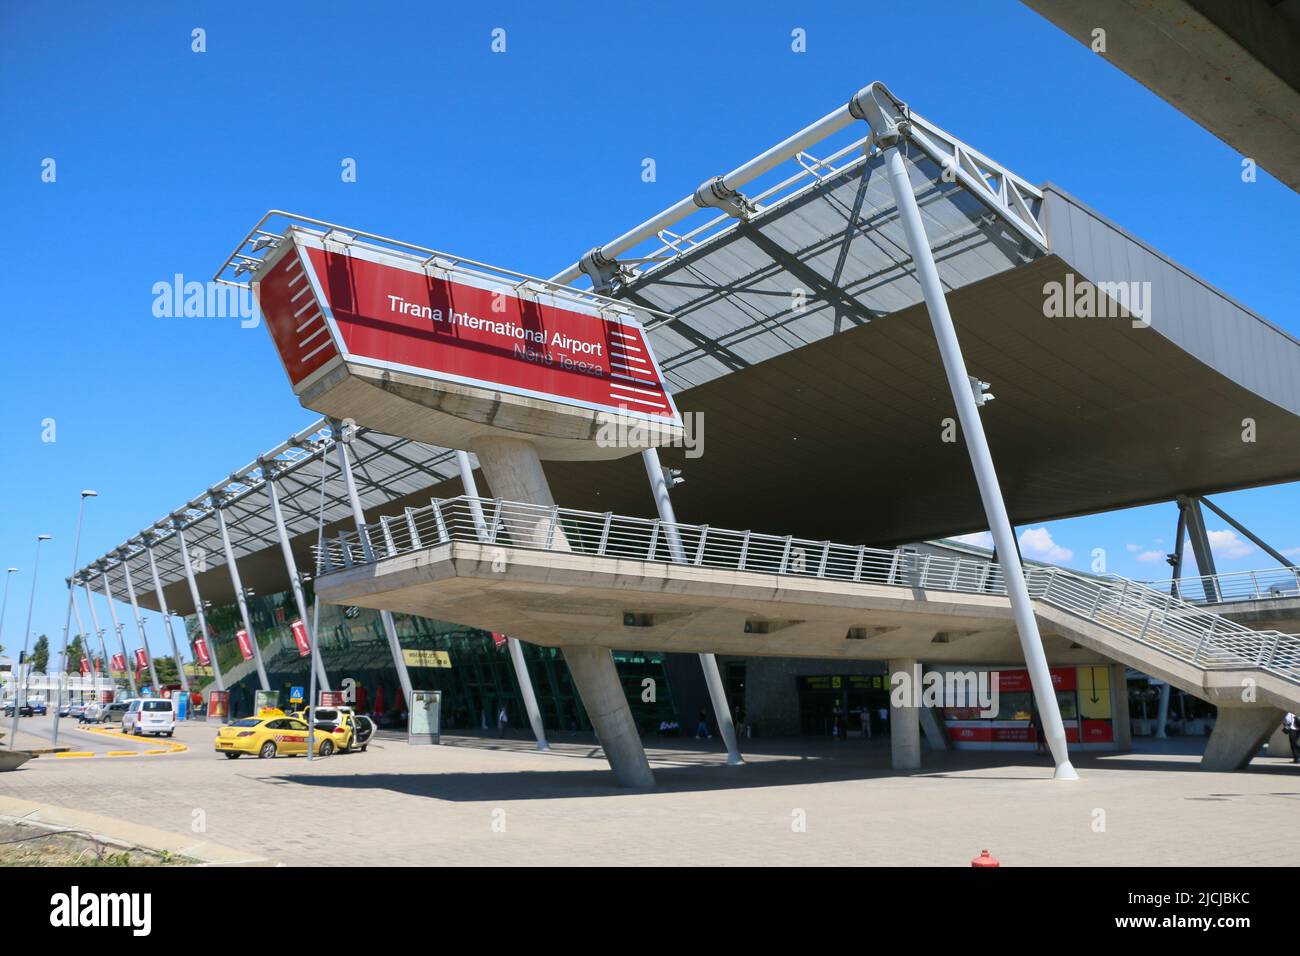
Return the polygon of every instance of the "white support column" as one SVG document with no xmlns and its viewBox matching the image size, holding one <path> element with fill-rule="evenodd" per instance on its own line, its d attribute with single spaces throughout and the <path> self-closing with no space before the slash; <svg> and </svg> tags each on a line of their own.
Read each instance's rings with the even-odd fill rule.
<svg viewBox="0 0 1300 956">
<path fill-rule="evenodd" d="M 96 612 L 93 605 L 91 588 L 88 580 L 82 579 L 82 585 L 92 622 L 92 626 L 96 633 L 103 663 L 108 675 L 110 684 L 113 684 L 110 655 L 108 655 L 104 638 L 104 630 L 99 624 Z"/>
<path fill-rule="evenodd" d="M 895 99 L 874 83 L 876 94 L 866 105 L 866 118 L 883 153 L 888 176 L 934 332 L 989 525 L 1000 560 L 1021 645 L 1047 739 L 1056 767 L 1055 778 L 1066 780 L 1078 779 L 1070 761 L 1058 703 L 1025 580 L 1014 536 L 972 388 L 908 170 L 899 146 L 909 126 Z"/>
<path fill-rule="evenodd" d="M 317 635 L 312 628 L 311 621 L 308 615 L 302 582 L 292 551 L 280 504 L 275 477 L 276 462 L 264 461 L 262 465 L 265 478 L 264 484 L 267 490 L 279 541 L 300 618 L 313 648 L 317 641 Z M 320 690 L 330 691 L 331 689 L 321 655 L 313 653 L 312 658 Z"/>
<path fill-rule="evenodd" d="M 212 665 L 217 691 L 226 691 L 224 679 L 221 671 L 214 639 L 210 634 L 201 596 L 198 589 L 181 523 L 176 520 L 173 524 L 175 534 L 179 544 L 182 562 L 199 625 L 200 634 L 207 647 Z"/>
<path fill-rule="evenodd" d="M 656 448 L 642 450 L 643 461 L 662 526 L 665 530 L 673 560 L 677 563 L 687 563 L 665 475 Z M 737 765 L 744 762 L 738 747 L 738 741 L 723 682 L 715 655 L 711 653 L 700 653 L 699 658 L 718 726 L 728 752 L 728 764 Z"/>
<path fill-rule="evenodd" d="M 101 580 L 114 629 L 117 635 L 120 651 L 124 660 L 130 693 L 132 697 L 138 696 L 138 688 L 131 665 L 132 661 L 128 657 L 124 640 L 123 628 L 116 615 L 111 589 L 106 571 L 100 566 Z"/>
<path fill-rule="evenodd" d="M 152 655 L 148 645 L 143 618 L 140 611 L 127 561 L 127 553 L 123 551 L 118 553 L 121 561 L 130 604 L 135 618 L 137 628 L 145 654 L 153 689 L 155 694 L 160 694 L 160 687 L 157 674 Z"/>
<path fill-rule="evenodd" d="M 224 552 L 242 622 L 249 638 L 261 689 L 269 692 L 270 687 L 258 640 L 248 609 L 246 596 L 238 570 L 224 515 L 225 497 L 222 493 L 213 491 L 212 499 Z"/>
<path fill-rule="evenodd" d="M 537 749 L 543 752 L 549 748 L 539 707 L 520 641 L 516 637 L 507 636 L 508 651 L 525 706 L 526 713 L 536 741 Z M 464 493 L 469 499 L 469 505 L 479 539 L 484 542 L 489 534 L 482 510 L 477 487 L 468 453 L 457 449 L 456 456 Z"/>
<path fill-rule="evenodd" d="M 1156 730 L 1154 737 L 1161 740 L 1166 738 L 1166 727 L 1169 709 L 1171 687 L 1169 683 L 1165 681 L 1160 688 Z"/>
<path fill-rule="evenodd" d="M 344 431 L 337 422 L 331 422 L 340 468 L 342 472 L 359 539 L 369 555 L 371 547 L 364 530 L 365 519 L 351 464 L 348 448 L 349 441 L 345 437 Z M 380 610 L 380 619 L 389 646 L 405 701 L 412 701 L 412 683 L 400 643 L 392 613 L 387 610 Z"/>
<path fill-rule="evenodd" d="M 163 590 L 152 549 L 153 539 L 151 535 L 145 535 L 142 539 L 148 558 L 152 581 L 159 604 L 159 610 L 165 624 L 173 652 L 173 659 L 177 668 L 183 692 L 189 694 L 189 683 L 184 668 L 184 664 L 175 635 L 170 613 Z"/>
</svg>

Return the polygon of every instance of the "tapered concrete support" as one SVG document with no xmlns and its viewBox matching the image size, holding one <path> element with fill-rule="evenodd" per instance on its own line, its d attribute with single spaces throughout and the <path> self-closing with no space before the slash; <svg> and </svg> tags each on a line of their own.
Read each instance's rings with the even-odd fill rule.
<svg viewBox="0 0 1300 956">
<path fill-rule="evenodd" d="M 536 447 L 529 440 L 493 437 L 481 439 L 475 444 L 474 450 L 493 494 L 497 499 L 551 507 L 556 504 L 543 471 Z M 504 524 L 512 542 L 521 547 L 543 547 L 548 544 L 555 550 L 569 550 L 563 529 L 546 516 L 511 516 L 508 511 L 504 517 Z"/>
<path fill-rule="evenodd" d="M 950 750 L 950 743 L 941 713 L 937 708 L 929 707 L 921 707 L 919 711 L 919 721 L 927 743 L 933 751 L 942 752 Z"/>
<path fill-rule="evenodd" d="M 214 491 L 212 498 L 215 508 L 216 517 L 233 589 L 243 625 L 248 637 L 260 686 L 263 691 L 270 691 L 270 686 L 268 676 L 265 668 L 256 631 L 252 623 L 248 608 L 246 595 L 233 550 L 224 513 L 224 495 Z"/>
<path fill-rule="evenodd" d="M 1280 709 L 1265 706 L 1244 708 L 1219 706 L 1216 722 L 1202 759 L 1202 769 L 1214 771 L 1234 771 L 1243 769 L 1259 751 L 1282 720 L 1283 714 Z"/>
<path fill-rule="evenodd" d="M 603 749 L 620 786 L 639 788 L 652 788 L 655 782 L 609 648 L 589 646 L 565 646 L 563 652 L 574 682 Z"/>
<path fill-rule="evenodd" d="M 919 663 L 913 659 L 894 659 L 888 663 L 892 688 L 899 681 L 899 675 L 905 675 L 906 679 L 902 684 L 908 693 L 891 692 L 890 720 L 891 764 L 895 770 L 915 770 L 921 768 L 920 719 L 920 708 L 915 706 L 912 689 L 921 687 L 921 677 Z"/>
<path fill-rule="evenodd" d="M 1166 739 L 1166 729 L 1170 700 L 1171 688 L 1168 682 L 1161 685 L 1158 703 L 1157 728 L 1154 737 L 1160 739 Z"/>
</svg>

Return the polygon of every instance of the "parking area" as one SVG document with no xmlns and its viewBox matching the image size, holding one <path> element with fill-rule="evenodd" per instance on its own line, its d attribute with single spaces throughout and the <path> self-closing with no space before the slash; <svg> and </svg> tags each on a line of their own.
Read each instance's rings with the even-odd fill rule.
<svg viewBox="0 0 1300 956">
<path fill-rule="evenodd" d="M 234 857 L 290 864 L 468 865 L 481 864 L 937 864 L 964 865 L 986 847 L 1006 865 L 1182 865 L 1300 864 L 1300 844 L 1287 836 L 1300 805 L 1300 769 L 1288 760 L 1258 758 L 1249 773 L 1203 773 L 1188 746 L 1167 745 L 1164 752 L 1079 757 L 1080 782 L 1054 783 L 1044 757 L 983 753 L 926 754 L 926 770 L 905 776 L 890 771 L 887 741 L 753 740 L 745 767 L 728 767 L 717 747 L 687 741 L 648 749 L 659 785 L 653 792 L 616 789 L 596 745 L 566 737 L 549 753 L 537 753 L 528 741 L 452 736 L 439 746 L 413 746 L 382 735 L 366 751 L 309 762 L 303 757 L 227 760 L 212 751 L 213 727 L 182 723 L 174 739 L 188 748 L 171 756 L 137 760 L 34 760 L 17 772 L 0 775 L 0 795 L 44 806 L 64 807 L 238 850 Z"/>
</svg>

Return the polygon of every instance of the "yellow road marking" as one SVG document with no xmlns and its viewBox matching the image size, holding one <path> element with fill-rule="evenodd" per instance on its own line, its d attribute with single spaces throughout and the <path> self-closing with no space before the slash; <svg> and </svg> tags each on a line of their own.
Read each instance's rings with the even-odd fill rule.
<svg viewBox="0 0 1300 956">
<path fill-rule="evenodd" d="M 92 757 L 97 755 L 93 752 L 85 751 L 67 751 L 54 754 L 54 756 L 59 758 L 80 757 Z"/>
</svg>

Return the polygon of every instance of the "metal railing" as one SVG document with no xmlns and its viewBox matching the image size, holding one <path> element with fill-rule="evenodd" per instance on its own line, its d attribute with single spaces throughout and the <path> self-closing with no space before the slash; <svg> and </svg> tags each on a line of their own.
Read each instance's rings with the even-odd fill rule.
<svg viewBox="0 0 1300 956">
<path fill-rule="evenodd" d="M 982 558 L 924 553 L 906 548 L 890 550 L 594 512 L 463 496 L 433 500 L 426 508 L 408 508 L 402 516 L 386 516 L 355 531 L 341 533 L 315 552 L 319 575 L 454 541 L 472 542 L 538 550 L 569 552 L 615 559 L 684 564 L 725 570 L 787 575 L 930 590 L 1006 595 L 1001 566 Z M 1035 599 L 1203 669 L 1254 668 L 1265 670 L 1300 685 L 1300 636 L 1253 630 L 1148 585 L 1116 577 L 1098 578 L 1060 568 L 1039 566 L 1025 571 L 1029 594 Z"/>
<path fill-rule="evenodd" d="M 1189 603 L 1212 604 L 1256 600 L 1270 600 L 1300 597 L 1300 568 L 1272 568 L 1261 570 L 1234 572 L 1212 575 L 1183 577 L 1171 581 L 1146 583 L 1152 589 L 1172 588 L 1176 596 Z"/>
</svg>

